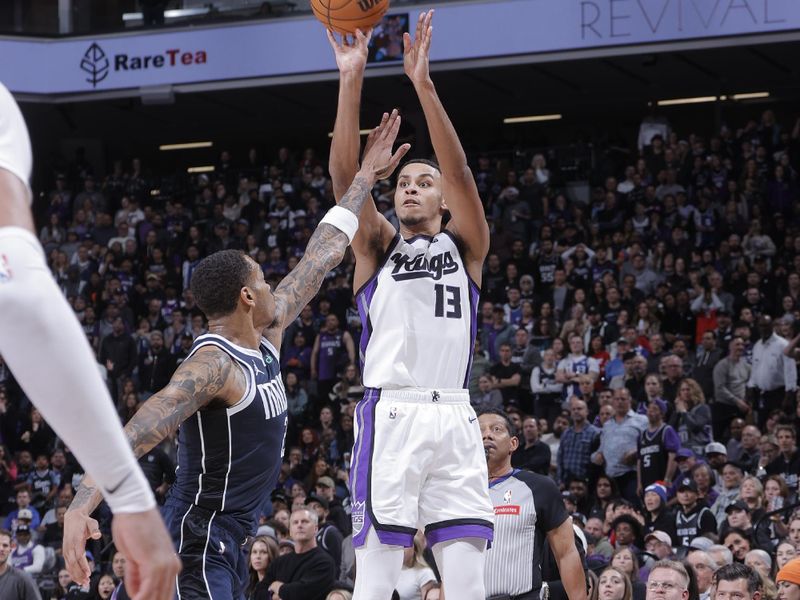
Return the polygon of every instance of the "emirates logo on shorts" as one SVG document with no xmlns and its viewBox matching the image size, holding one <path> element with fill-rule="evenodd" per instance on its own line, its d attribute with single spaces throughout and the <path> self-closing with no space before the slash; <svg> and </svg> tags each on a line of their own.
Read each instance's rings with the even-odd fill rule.
<svg viewBox="0 0 800 600">
<path fill-rule="evenodd" d="M 12 276 L 12 272 L 7 259 L 6 255 L 2 254 L 4 255 L 0 255 L 0 284 L 4 283 L 11 280 Z"/>
</svg>

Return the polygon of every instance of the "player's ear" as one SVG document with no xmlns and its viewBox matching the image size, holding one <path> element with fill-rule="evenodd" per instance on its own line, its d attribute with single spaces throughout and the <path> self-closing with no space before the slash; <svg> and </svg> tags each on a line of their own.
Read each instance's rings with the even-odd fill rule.
<svg viewBox="0 0 800 600">
<path fill-rule="evenodd" d="M 519 440 L 518 436 L 512 436 L 510 442 L 510 447 L 512 454 L 518 448 L 519 444 Z"/>
<path fill-rule="evenodd" d="M 246 304 L 251 306 L 255 305 L 255 301 L 253 292 L 249 287 L 245 286 L 240 289 L 240 299 Z"/>
</svg>

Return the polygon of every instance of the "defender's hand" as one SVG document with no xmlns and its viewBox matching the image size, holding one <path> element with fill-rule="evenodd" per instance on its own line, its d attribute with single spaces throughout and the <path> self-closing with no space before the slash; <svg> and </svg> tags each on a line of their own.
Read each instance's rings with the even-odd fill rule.
<svg viewBox="0 0 800 600">
<path fill-rule="evenodd" d="M 413 43 L 409 33 L 405 32 L 403 37 L 404 49 L 404 69 L 406 74 L 415 85 L 426 82 L 430 79 L 429 64 L 429 53 L 432 34 L 432 27 L 431 23 L 434 11 L 433 9 L 420 13 Z"/>
<path fill-rule="evenodd" d="M 396 108 L 390 115 L 384 114 L 380 124 L 371 134 L 372 138 L 362 160 L 361 172 L 375 180 L 384 179 L 390 176 L 394 171 L 402 158 L 410 148 L 410 144 L 402 144 L 393 155 L 392 148 L 398 134 L 401 120 Z"/>
</svg>

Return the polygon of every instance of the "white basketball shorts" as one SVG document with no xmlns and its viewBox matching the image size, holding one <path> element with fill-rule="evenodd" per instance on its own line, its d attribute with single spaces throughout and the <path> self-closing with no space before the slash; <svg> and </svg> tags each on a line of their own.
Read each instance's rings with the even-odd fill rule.
<svg viewBox="0 0 800 600">
<path fill-rule="evenodd" d="M 479 425 L 466 390 L 384 390 L 368 388 L 356 408 L 355 423 L 355 441 L 350 476 L 354 547 L 361 547 L 371 526 L 383 544 L 410 547 L 417 529 L 423 526 L 430 544 L 466 537 L 492 539 L 494 514 L 488 491 L 488 473 Z"/>
</svg>

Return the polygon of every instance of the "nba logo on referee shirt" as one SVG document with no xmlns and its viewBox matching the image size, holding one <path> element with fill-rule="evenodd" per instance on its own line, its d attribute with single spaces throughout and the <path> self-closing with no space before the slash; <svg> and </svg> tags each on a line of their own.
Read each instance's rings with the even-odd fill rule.
<svg viewBox="0 0 800 600">
<path fill-rule="evenodd" d="M 12 273 L 10 268 L 8 262 L 6 255 L 0 255 L 0 284 L 4 283 L 8 281 L 12 278 Z"/>
<path fill-rule="evenodd" d="M 504 499 L 504 504 L 511 504 L 512 494 L 510 489 L 508 489 L 504 494 L 503 500 Z"/>
</svg>

